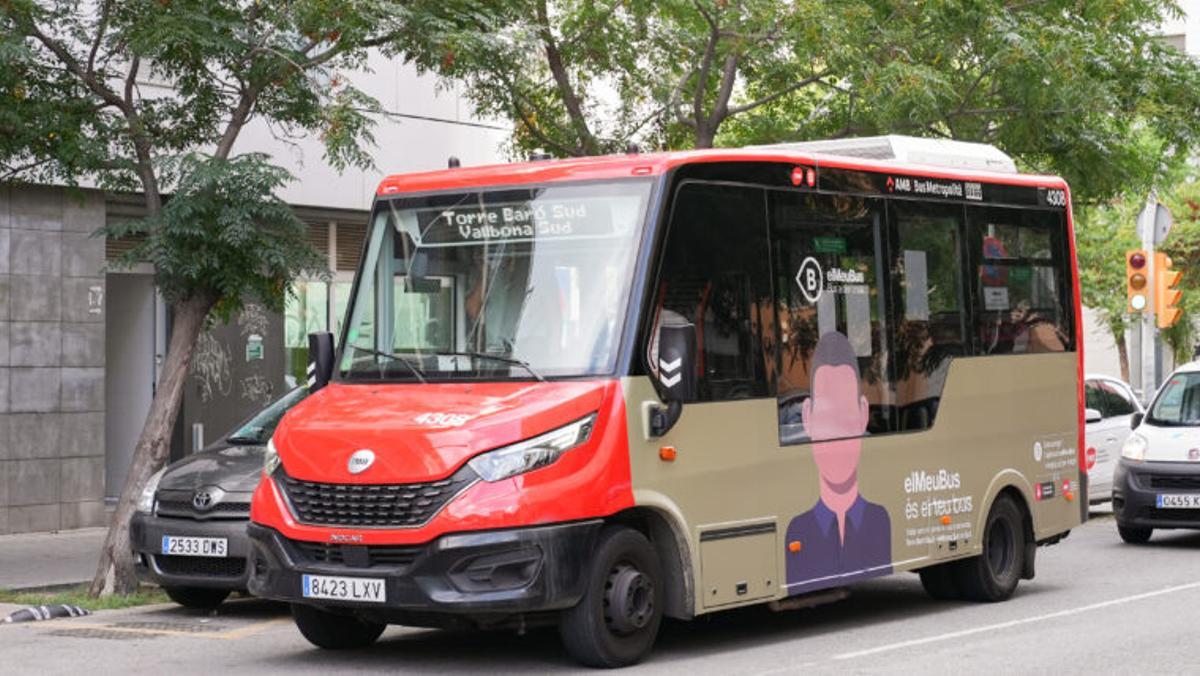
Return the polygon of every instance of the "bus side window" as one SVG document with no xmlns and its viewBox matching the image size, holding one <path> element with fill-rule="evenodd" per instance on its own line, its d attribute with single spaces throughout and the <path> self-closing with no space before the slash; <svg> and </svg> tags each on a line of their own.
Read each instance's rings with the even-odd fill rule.
<svg viewBox="0 0 1200 676">
<path fill-rule="evenodd" d="M 1059 213 L 1040 210 L 991 207 L 969 207 L 967 211 L 968 229 L 968 249 L 973 269 L 972 280 L 975 353 L 980 355 L 1069 351 L 1074 349 L 1067 250 L 1062 217 Z"/>
<path fill-rule="evenodd" d="M 657 374 L 657 327 L 665 314 L 674 313 L 692 323 L 696 330 L 696 352 L 697 400 L 702 401 L 733 400 L 768 396 L 773 350 L 767 341 L 773 333 L 762 316 L 770 310 L 770 279 L 764 196 L 761 189 L 687 181 L 677 190 L 654 298 L 647 348 L 647 365 Z"/>
<path fill-rule="evenodd" d="M 932 427 L 952 359 L 965 354 L 961 256 L 962 208 L 957 206 L 896 201 L 890 203 L 890 219 L 895 233 L 891 265 L 894 283 L 894 370 L 898 427 L 903 430 L 920 430 Z"/>
<path fill-rule="evenodd" d="M 859 382 L 858 394 L 867 399 L 869 410 L 866 434 L 879 434 L 896 430 L 895 409 L 889 381 L 887 358 L 886 267 L 883 260 L 883 203 L 879 200 L 847 195 L 821 195 L 796 191 L 773 191 L 769 196 L 779 340 L 778 415 L 780 444 L 807 443 L 810 439 L 803 420 L 804 402 L 812 396 L 818 348 L 829 334 L 842 334 L 831 341 L 840 343 L 853 355 Z"/>
</svg>

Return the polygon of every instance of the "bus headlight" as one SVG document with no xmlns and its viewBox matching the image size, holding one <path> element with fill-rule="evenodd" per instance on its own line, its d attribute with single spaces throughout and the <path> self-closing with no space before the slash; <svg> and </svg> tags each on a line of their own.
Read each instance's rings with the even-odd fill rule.
<svg viewBox="0 0 1200 676">
<path fill-rule="evenodd" d="M 1148 444 L 1146 438 L 1142 435 L 1135 432 L 1128 437 L 1123 445 L 1121 454 L 1123 458 L 1135 462 L 1143 462 Z"/>
<path fill-rule="evenodd" d="M 596 413 L 542 435 L 479 455 L 471 459 L 468 464 L 485 481 L 494 482 L 547 466 L 555 462 L 567 451 L 584 443 L 589 439 L 596 419 Z"/>
<path fill-rule="evenodd" d="M 165 467 L 158 471 L 149 478 L 137 503 L 136 510 L 142 513 L 149 514 L 153 513 L 155 501 L 155 495 L 159 484 L 167 468 Z"/>
<path fill-rule="evenodd" d="M 280 466 L 281 462 L 272 438 L 268 441 L 264 455 L 263 470 L 265 474 L 269 476 Z"/>
</svg>

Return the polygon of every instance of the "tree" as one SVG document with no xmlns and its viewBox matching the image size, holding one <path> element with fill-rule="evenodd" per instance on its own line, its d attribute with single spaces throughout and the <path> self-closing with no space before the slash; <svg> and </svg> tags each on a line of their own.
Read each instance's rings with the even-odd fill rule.
<svg viewBox="0 0 1200 676">
<path fill-rule="evenodd" d="M 1117 348 L 1122 380 L 1130 382 L 1130 365 L 1125 333 L 1129 325 L 1127 309 L 1125 254 L 1128 250 L 1140 248 L 1140 241 L 1135 232 L 1136 217 L 1146 202 L 1144 197 L 1129 196 L 1104 205 L 1080 206 L 1074 210 L 1077 256 L 1080 279 L 1081 303 L 1097 312 L 1101 323 L 1111 336 Z M 1084 327 L 1080 327 L 1080 340 Z"/>
<path fill-rule="evenodd" d="M 924 2 L 841 0 L 817 3 L 782 3 L 760 0 L 498 0 L 482 6 L 461 0 L 425 0 L 434 30 L 415 30 L 405 36 L 408 53 L 420 66 L 466 83 L 466 93 L 485 111 L 513 119 L 518 129 L 513 145 L 519 153 L 539 146 L 561 156 L 619 151 L 629 139 L 669 148 L 741 145 L 887 133 L 901 133 L 992 143 L 1013 155 L 1028 169 L 1059 173 L 1071 182 L 1076 201 L 1098 202 L 1133 189 L 1144 193 L 1198 142 L 1200 128 L 1194 122 L 1200 109 L 1200 68 L 1189 57 L 1161 43 L 1149 30 L 1179 11 L 1172 0 L 1091 0 Z"/>
<path fill-rule="evenodd" d="M 154 263 L 156 284 L 171 306 L 171 339 L 160 380 L 113 518 L 91 590 L 127 593 L 136 587 L 127 526 L 147 479 L 165 463 L 193 347 L 210 314 L 227 318 L 251 295 L 278 310 L 296 274 L 318 267 L 319 259 L 303 238 L 303 226 L 274 193 L 289 177 L 262 155 L 234 155 L 239 135 L 251 120 L 262 119 L 283 134 L 319 132 L 325 142 L 327 160 L 339 167 L 370 164 L 363 146 L 371 141 L 373 101 L 339 77 L 339 70 L 362 67 L 368 50 L 380 46 L 390 51 L 404 17 L 397 4 L 378 0 L 296 0 L 285 3 L 227 0 L 104 0 L 94 3 L 2 0 L 0 8 L 0 161 L 4 178 L 73 184 L 85 180 L 106 188 L 139 190 L 144 200 L 146 219 L 109 228 L 108 237 L 140 236 L 132 256 Z M 147 79 L 170 85 L 169 94 L 141 86 Z"/>
</svg>

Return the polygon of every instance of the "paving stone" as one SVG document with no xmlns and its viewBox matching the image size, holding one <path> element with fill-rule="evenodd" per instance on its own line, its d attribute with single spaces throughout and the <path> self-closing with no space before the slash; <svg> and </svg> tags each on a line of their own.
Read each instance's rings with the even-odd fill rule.
<svg viewBox="0 0 1200 676">
<path fill-rule="evenodd" d="M 61 328 L 62 338 L 62 357 L 61 362 L 63 366 L 86 366 L 101 367 L 105 365 L 105 325 L 100 323 L 64 323 Z"/>
<path fill-rule="evenodd" d="M 9 376 L 7 409 L 13 412 L 50 412 L 59 410 L 60 398 L 61 369 L 49 367 L 10 367 L 5 370 Z"/>
<path fill-rule="evenodd" d="M 20 460 L 10 461 L 9 494 L 10 506 L 55 504 L 60 501 L 61 461 L 57 459 L 50 460 Z"/>
<path fill-rule="evenodd" d="M 9 421 L 9 441 L 10 451 L 9 458 L 21 460 L 53 458 L 60 456 L 60 446 L 62 415 L 57 413 L 24 413 L 20 414 L 7 414 Z"/>
<path fill-rule="evenodd" d="M 104 457 L 98 458 L 71 458 L 61 460 L 61 486 L 60 499 L 64 503 L 91 501 L 102 501 L 104 497 L 104 478 L 105 474 Z"/>
<path fill-rule="evenodd" d="M 9 272 L 13 274 L 58 276 L 62 274 L 62 233 L 55 231 L 23 230 L 8 230 L 10 234 Z"/>
<path fill-rule="evenodd" d="M 87 367 L 63 367 L 61 375 L 61 411 L 104 411 L 104 369 Z"/>
<path fill-rule="evenodd" d="M 14 229 L 57 231 L 62 229 L 64 213 L 63 192 L 61 188 L 41 186 L 22 186 L 10 188 L 9 203 L 10 227 Z"/>
<path fill-rule="evenodd" d="M 9 289 L 10 319 L 29 321 L 59 321 L 62 314 L 62 279 L 56 276 L 36 275 L 11 275 Z"/>
<path fill-rule="evenodd" d="M 61 325 L 56 322 L 10 322 L 9 341 L 9 361 L 12 366 L 61 366 L 63 342 Z"/>
<path fill-rule="evenodd" d="M 8 507 L 8 533 L 41 532 L 59 530 L 61 522 L 59 504 L 50 504 L 48 505 L 14 506 Z"/>
</svg>

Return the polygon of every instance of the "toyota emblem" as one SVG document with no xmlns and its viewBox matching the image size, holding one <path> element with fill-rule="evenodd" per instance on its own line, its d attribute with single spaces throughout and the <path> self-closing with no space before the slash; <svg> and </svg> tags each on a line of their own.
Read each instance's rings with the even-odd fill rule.
<svg viewBox="0 0 1200 676">
<path fill-rule="evenodd" d="M 207 489 L 202 489 L 195 492 L 192 501 L 193 506 L 200 511 L 204 511 L 210 508 L 214 502 L 212 494 Z"/>
</svg>

